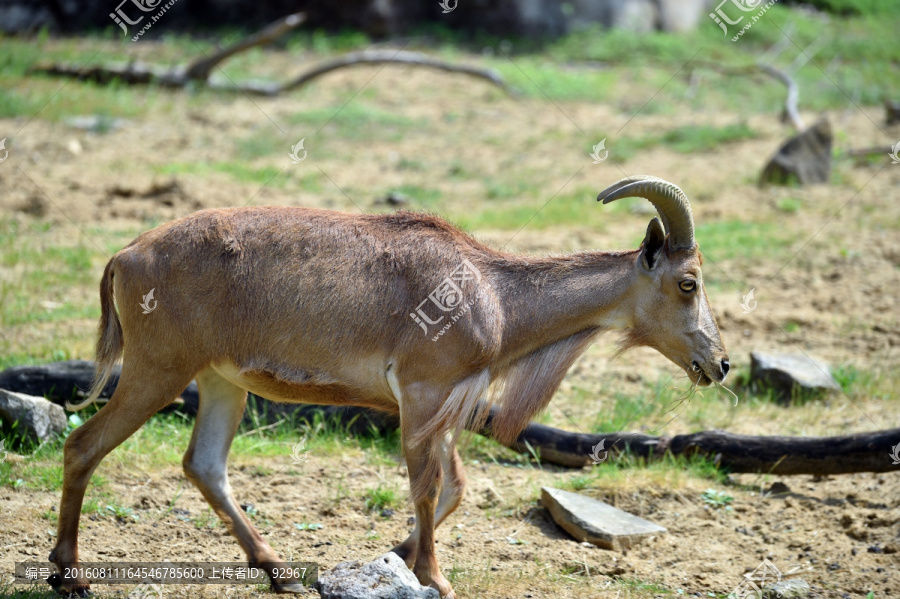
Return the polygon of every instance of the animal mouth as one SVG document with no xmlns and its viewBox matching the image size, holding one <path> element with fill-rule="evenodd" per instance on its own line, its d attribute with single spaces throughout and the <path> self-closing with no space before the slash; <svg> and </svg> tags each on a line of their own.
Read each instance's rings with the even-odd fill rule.
<svg viewBox="0 0 900 599">
<path fill-rule="evenodd" d="M 694 382 L 700 386 L 707 386 L 711 384 L 712 380 L 703 370 L 700 366 L 698 362 L 692 361 L 691 369 L 694 374 L 696 378 Z"/>
</svg>

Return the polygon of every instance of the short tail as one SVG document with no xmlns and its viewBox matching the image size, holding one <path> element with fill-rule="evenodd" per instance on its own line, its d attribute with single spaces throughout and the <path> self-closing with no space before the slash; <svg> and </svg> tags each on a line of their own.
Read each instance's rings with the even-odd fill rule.
<svg viewBox="0 0 900 599">
<path fill-rule="evenodd" d="M 96 350 L 96 367 L 95 376 L 88 397 L 83 401 L 76 404 L 66 403 L 66 408 L 71 411 L 78 411 L 95 402 L 111 377 L 116 363 L 123 352 L 123 340 L 121 324 L 115 306 L 113 282 L 115 257 L 109 261 L 104 271 L 100 286 L 101 316 L 99 324 L 99 335 Z"/>
</svg>

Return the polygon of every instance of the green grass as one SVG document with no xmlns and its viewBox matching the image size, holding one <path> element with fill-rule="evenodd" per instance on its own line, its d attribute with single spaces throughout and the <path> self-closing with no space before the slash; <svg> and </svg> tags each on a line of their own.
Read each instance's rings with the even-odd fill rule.
<svg viewBox="0 0 900 599">
<path fill-rule="evenodd" d="M 440 189 L 412 184 L 404 184 L 390 189 L 377 194 L 377 199 L 381 199 L 385 198 L 390 194 L 395 194 L 406 198 L 410 205 L 403 208 L 416 210 L 435 211 L 440 208 L 444 197 L 443 193 Z M 394 210 L 393 206 L 388 209 Z"/>
<path fill-rule="evenodd" d="M 725 492 L 714 489 L 708 489 L 701 494 L 701 500 L 707 505 L 715 509 L 724 509 L 729 511 L 732 509 L 730 504 L 734 501 L 734 497 Z"/>
<path fill-rule="evenodd" d="M 643 150 L 659 146 L 681 153 L 688 154 L 713 151 L 726 144 L 755 138 L 759 135 L 743 122 L 720 127 L 705 125 L 690 125 L 677 127 L 659 134 L 633 138 L 629 137 L 611 138 L 608 143 L 611 161 L 621 163 L 633 158 Z"/>
<path fill-rule="evenodd" d="M 200 530 L 207 529 L 212 529 L 223 526 L 217 515 L 212 511 L 211 507 L 207 507 L 206 511 L 201 513 L 200 515 L 192 519 L 192 521 L 196 529 Z"/>
<path fill-rule="evenodd" d="M 616 96 L 616 90 L 620 82 L 627 80 L 627 74 L 619 70 L 573 69 L 560 69 L 557 63 L 538 56 L 528 56 L 492 60 L 492 65 L 504 77 L 508 84 L 527 96 L 535 98 L 549 98 L 562 101 L 590 99 L 597 102 L 612 101 Z"/>
<path fill-rule="evenodd" d="M 698 241 L 702 252 L 714 261 L 733 259 L 748 259 L 786 255 L 786 250 L 796 241 L 796 236 L 774 222 L 759 223 L 736 220 L 699 223 L 696 228 L 695 237 Z"/>
<path fill-rule="evenodd" d="M 846 394 L 855 399 L 871 398 L 886 401 L 896 400 L 898 396 L 897 390 L 900 389 L 900 372 L 892 368 L 887 368 L 878 372 L 859 368 L 851 364 L 842 364 L 832 368 L 832 376 Z"/>
<path fill-rule="evenodd" d="M 379 512 L 385 509 L 397 507 L 400 502 L 399 494 L 395 488 L 381 484 L 376 487 L 368 489 L 364 494 L 365 507 L 371 511 Z"/>
<path fill-rule="evenodd" d="M 139 231 L 132 228 L 117 229 L 108 227 L 82 226 L 83 234 L 68 223 L 57 224 L 13 216 L 0 216 L 0 332 L 0 368 L 70 359 L 76 346 L 88 348 L 93 342 L 93 331 L 85 335 L 70 323 L 96 322 L 99 315 L 99 305 L 96 287 L 107 259 L 134 238 Z M 34 337 L 35 331 L 48 331 L 52 329 L 53 333 Z M 68 323 L 61 328 L 56 323 Z"/>
<path fill-rule="evenodd" d="M 94 302 L 88 303 L 72 297 L 72 289 L 92 285 L 103 256 L 98 249 L 81 237 L 63 245 L 53 240 L 46 223 L 25 223 L 4 217 L 0 222 L 0 268 L 17 275 L 0 277 L 0 328 L 32 323 L 55 322 L 77 318 L 98 318 L 99 311 Z"/>
<path fill-rule="evenodd" d="M 617 489 L 630 484 L 635 480 L 639 480 L 657 483 L 662 487 L 677 486 L 676 480 L 692 479 L 709 481 L 719 484 L 725 484 L 729 478 L 727 472 L 719 468 L 712 459 L 701 456 L 674 456 L 669 454 L 649 462 L 645 459 L 627 452 L 620 454 L 610 454 L 610 458 L 601 464 L 594 466 L 586 473 L 572 476 L 562 486 L 576 491 Z"/>
<path fill-rule="evenodd" d="M 315 152 L 315 143 L 320 139 L 324 141 L 336 137 L 351 141 L 367 140 L 397 141 L 413 131 L 421 131 L 427 127 L 427 122 L 375 108 L 362 101 L 354 101 L 342 107 L 319 108 L 296 112 L 290 116 L 291 131 L 295 132 L 297 136 L 307 138 L 306 148 L 311 153 Z M 365 152 L 365 147 L 361 146 L 360 151 Z"/>
<path fill-rule="evenodd" d="M 800 211 L 803 205 L 801 200 L 791 197 L 786 197 L 778 200 L 776 206 L 781 211 L 790 214 L 795 214 Z"/>
<path fill-rule="evenodd" d="M 283 187 L 286 183 L 290 172 L 273 166 L 260 167 L 256 168 L 249 166 L 243 161 L 236 160 L 232 161 L 222 161 L 209 163 L 197 162 L 184 163 L 180 162 L 161 165 L 154 165 L 152 169 L 154 173 L 166 175 L 179 175 L 183 174 L 198 175 L 206 177 L 211 177 L 219 173 L 227 174 L 238 181 L 258 184 L 262 185 L 268 183 L 268 186 L 277 187 Z M 289 160 L 285 151 L 285 163 L 289 165 Z"/>
<path fill-rule="evenodd" d="M 883 2 L 872 2 L 869 0 L 801 0 L 789 0 L 788 4 L 805 4 L 830 13 L 845 16 L 867 15 L 878 16 L 897 16 L 900 11 L 895 3 Z"/>
<path fill-rule="evenodd" d="M 527 225 L 530 230 L 541 230 L 555 227 L 570 226 L 580 226 L 602 231 L 608 226 L 610 214 L 624 210 L 622 206 L 613 206 L 601 209 L 596 201 L 597 189 L 590 187 L 580 187 L 564 190 L 556 196 L 538 197 L 535 191 L 539 186 L 522 186 L 522 195 L 514 200 L 498 200 L 481 204 L 484 208 L 465 211 L 456 211 L 450 206 L 448 217 L 456 224 L 468 231 L 489 230 L 499 230 L 516 231 Z"/>
<path fill-rule="evenodd" d="M 617 585 L 623 587 L 626 591 L 627 595 L 634 592 L 652 593 L 654 597 L 661 595 L 674 595 L 676 592 L 660 584 L 633 578 L 615 577 L 615 581 Z"/>
<path fill-rule="evenodd" d="M 107 504 L 105 507 L 105 513 L 113 517 L 120 522 L 136 521 L 140 519 L 138 515 L 134 513 L 132 508 L 116 504 Z"/>
<path fill-rule="evenodd" d="M 292 448 L 304 439 L 312 463 L 319 456 L 332 456 L 357 451 L 367 463 L 375 465 L 395 465 L 400 455 L 399 432 L 351 434 L 348 428 L 335 421 L 316 416 L 312 421 L 283 419 L 271 428 L 262 417 L 249 424 L 243 424 L 232 446 L 232 455 L 251 460 L 258 457 L 270 458 L 271 468 L 261 468 L 261 475 L 269 475 L 277 468 L 288 474 L 300 475 L 302 466 L 291 465 Z M 138 467 L 145 468 L 180 467 L 182 457 L 188 446 L 193 426 L 193 419 L 177 412 L 156 415 L 104 459 L 100 468 Z M 62 455 L 63 437 L 38 445 L 20 439 L 8 425 L 0 428 L 0 437 L 8 449 L 27 456 L 26 460 L 14 462 L 10 460 L 0 462 L 0 487 L 37 489 L 57 492 L 62 486 Z M 110 497 L 102 495 L 85 508 L 92 513 L 111 514 L 120 519 L 128 517 Z M 92 487 L 101 492 L 107 483 L 103 475 L 93 474 Z M 79 414 L 86 420 L 100 408 L 90 407 Z"/>
<path fill-rule="evenodd" d="M 636 397 L 621 393 L 616 393 L 613 399 L 613 410 L 600 410 L 600 415 L 592 428 L 592 432 L 598 433 L 622 431 L 634 426 L 638 422 L 644 421 L 651 413 L 657 409 L 656 401 L 658 397 L 643 394 Z M 661 391 L 662 395 L 666 391 Z"/>
</svg>

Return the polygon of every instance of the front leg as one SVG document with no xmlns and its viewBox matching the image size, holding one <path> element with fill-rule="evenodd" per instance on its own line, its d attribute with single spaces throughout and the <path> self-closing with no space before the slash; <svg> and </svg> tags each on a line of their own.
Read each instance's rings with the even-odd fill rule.
<svg viewBox="0 0 900 599">
<path fill-rule="evenodd" d="M 435 509 L 437 505 L 441 479 L 441 465 L 436 447 L 427 442 L 417 446 L 411 446 L 407 441 L 405 432 L 403 446 L 410 478 L 411 492 L 416 514 L 416 528 L 410 538 L 399 548 L 406 546 L 410 551 L 405 558 L 413 562 L 412 570 L 421 584 L 438 590 L 442 598 L 453 599 L 455 595 L 450 584 L 440 571 L 435 552 Z"/>
<path fill-rule="evenodd" d="M 442 477 L 439 497 L 435 511 L 435 517 L 434 528 L 439 527 L 444 520 L 457 509 L 462 500 L 465 490 L 466 478 L 461 459 L 451 436 L 448 432 L 440 444 L 440 461 L 442 473 Z M 416 561 L 419 538 L 419 520 L 417 520 L 415 528 L 406 540 L 392 549 L 393 552 L 403 559 L 408 567 L 412 569 Z"/>
</svg>

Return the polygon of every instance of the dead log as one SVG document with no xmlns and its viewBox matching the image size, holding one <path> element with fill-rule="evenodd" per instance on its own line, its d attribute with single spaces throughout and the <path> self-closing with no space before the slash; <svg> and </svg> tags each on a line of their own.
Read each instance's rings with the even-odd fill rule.
<svg viewBox="0 0 900 599">
<path fill-rule="evenodd" d="M 900 429 L 887 430 L 829 437 L 812 437 L 806 438 L 775 436 L 769 437 L 738 435 L 721 431 L 708 431 L 676 436 L 667 442 L 667 449 L 674 455 L 691 455 L 698 454 L 713 458 L 732 472 L 755 473 L 768 473 L 782 475 L 810 474 L 815 475 L 830 475 L 860 472 L 900 472 L 900 468 L 891 457 L 893 444 L 900 444 Z"/>
<path fill-rule="evenodd" d="M 699 455 L 712 459 L 721 467 L 735 473 L 751 473 L 832 475 L 859 472 L 900 472 L 900 466 L 890 457 L 896 445 L 900 445 L 900 429 L 895 429 L 830 437 L 772 437 L 737 435 L 723 431 L 707 431 L 670 437 L 624 432 L 593 434 L 566 431 L 532 422 L 510 446 L 512 450 L 527 456 L 538 456 L 541 462 L 567 467 L 581 468 L 593 462 L 592 454 L 597 455 L 605 466 L 624 454 L 654 461 L 666 455 L 687 456 Z M 83 397 L 93 377 L 94 363 L 87 361 L 70 361 L 34 366 L 13 367 L 0 373 L 0 388 L 45 397 L 61 405 L 66 401 Z M 354 434 L 385 433 L 396 429 L 400 422 L 393 416 L 350 406 L 321 406 L 273 403 L 259 398 L 249 401 L 245 422 L 275 422 L 279 419 L 308 420 L 322 418 L 338 423 Z M 172 408 L 194 416 L 199 402 L 196 384 L 192 382 Z M 490 426 L 497 409 L 492 409 L 486 423 L 477 433 L 490 438 Z M 110 397 L 118 381 L 117 372 L 104 390 L 103 397 Z"/>
<path fill-rule="evenodd" d="M 900 467 L 890 458 L 894 445 L 900 444 L 900 429 L 895 429 L 830 437 L 823 437 L 745 436 L 717 430 L 665 437 L 621 432 L 602 434 L 572 433 L 532 422 L 510 448 L 527 456 L 537 451 L 542 461 L 568 467 L 582 467 L 593 462 L 591 455 L 597 453 L 594 448 L 603 443 L 599 454 L 604 464 L 626 453 L 652 462 L 668 454 L 687 457 L 697 455 L 712 459 L 721 467 L 733 473 L 767 473 L 781 475 L 830 475 L 860 472 L 900 472 Z"/>
<path fill-rule="evenodd" d="M 86 397 L 94 376 L 94 361 L 72 360 L 39 365 L 11 367 L 0 373 L 0 388 L 45 398 L 58 405 L 65 407 L 66 402 L 78 402 Z M 397 429 L 399 422 L 391 415 L 349 406 L 325 406 L 276 403 L 251 395 L 244 416 L 244 424 L 250 426 L 260 422 L 271 424 L 280 420 L 313 422 L 318 418 L 338 424 L 353 434 L 362 435 L 374 433 L 381 434 Z M 192 381 L 176 400 L 160 412 L 178 412 L 190 416 L 195 416 L 199 405 L 199 395 L 196 383 Z M 121 367 L 117 365 L 112 376 L 100 395 L 101 402 L 108 400 L 112 395 L 118 383 Z"/>
</svg>

